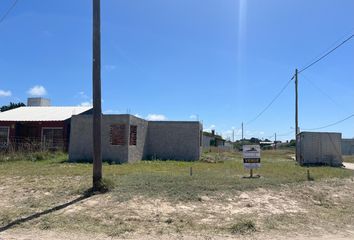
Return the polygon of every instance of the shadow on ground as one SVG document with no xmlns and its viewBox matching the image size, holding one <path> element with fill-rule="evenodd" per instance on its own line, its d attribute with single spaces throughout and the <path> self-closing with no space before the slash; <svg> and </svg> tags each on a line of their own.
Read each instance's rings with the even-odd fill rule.
<svg viewBox="0 0 354 240">
<path fill-rule="evenodd" d="M 0 227 L 0 233 L 9 229 L 15 226 L 26 222 L 40 217 L 65 208 L 69 206 L 79 202 L 92 196 L 95 193 L 91 190 L 93 189 L 87 189 L 82 195 L 75 199 L 69 202 L 59 205 L 56 206 L 52 208 L 45 210 L 41 212 L 35 213 L 31 215 L 26 217 L 22 217 L 12 221 L 6 225 Z"/>
</svg>

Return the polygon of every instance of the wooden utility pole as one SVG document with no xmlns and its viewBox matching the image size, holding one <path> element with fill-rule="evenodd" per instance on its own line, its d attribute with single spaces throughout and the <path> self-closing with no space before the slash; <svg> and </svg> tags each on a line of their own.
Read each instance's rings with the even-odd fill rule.
<svg viewBox="0 0 354 240">
<path fill-rule="evenodd" d="M 296 69 L 295 72 L 295 140 L 297 135 L 299 133 L 298 120 L 298 69 Z"/>
<path fill-rule="evenodd" d="M 297 142 L 297 136 L 299 132 L 298 121 L 298 69 L 296 69 L 295 72 L 295 143 L 296 141 L 295 157 L 296 161 L 298 161 L 298 157 L 297 150 L 298 149 Z"/>
<path fill-rule="evenodd" d="M 100 0 L 93 0 L 93 76 L 93 139 L 93 191 L 98 191 L 101 189 L 102 171 L 101 141 L 101 118 L 102 114 L 101 103 L 101 58 L 100 27 Z"/>
</svg>

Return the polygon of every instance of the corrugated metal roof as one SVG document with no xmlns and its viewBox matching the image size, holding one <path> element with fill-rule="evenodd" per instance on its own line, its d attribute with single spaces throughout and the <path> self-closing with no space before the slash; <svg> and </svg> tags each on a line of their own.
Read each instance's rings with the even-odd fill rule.
<svg viewBox="0 0 354 240">
<path fill-rule="evenodd" d="M 77 115 L 87 111 L 91 109 L 91 107 L 58 107 L 54 106 L 48 107 L 40 106 L 42 107 L 22 107 L 10 110 L 4 112 L 0 112 L 0 121 L 63 121 L 67 119 L 71 118 L 72 115 Z"/>
</svg>

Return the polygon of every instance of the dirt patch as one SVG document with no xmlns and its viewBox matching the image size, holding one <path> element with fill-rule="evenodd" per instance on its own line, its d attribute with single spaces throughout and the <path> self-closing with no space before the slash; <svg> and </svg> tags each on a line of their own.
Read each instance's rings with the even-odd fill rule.
<svg viewBox="0 0 354 240">
<path fill-rule="evenodd" d="M 254 190 L 242 191 L 219 192 L 212 195 L 201 195 L 194 201 L 174 201 L 167 198 L 138 195 L 124 200 L 118 197 L 115 192 L 102 195 L 95 195 L 67 207 L 16 226 L 0 233 L 0 239 L 80 239 L 182 239 L 314 239 L 354 239 L 354 207 L 352 203 L 354 196 L 354 183 L 352 179 L 334 179 L 324 181 L 289 184 L 268 188 L 258 188 Z M 16 219 L 33 214 L 72 200 L 80 196 L 77 192 L 69 190 L 53 191 L 40 187 L 35 188 L 22 178 L 0 178 L 1 185 L 0 213 L 1 227 Z M 253 226 L 251 232 L 245 231 L 244 235 L 230 229 L 245 220 Z M 55 190 L 57 185 L 72 181 L 80 182 L 80 177 L 56 179 L 56 184 L 52 183 Z M 40 186 L 42 178 L 38 178 L 35 185 Z"/>
</svg>

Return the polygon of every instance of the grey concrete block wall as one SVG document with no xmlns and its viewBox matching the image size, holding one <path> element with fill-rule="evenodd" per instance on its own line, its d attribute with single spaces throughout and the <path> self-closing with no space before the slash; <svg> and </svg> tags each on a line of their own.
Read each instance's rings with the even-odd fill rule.
<svg viewBox="0 0 354 240">
<path fill-rule="evenodd" d="M 70 161 L 92 161 L 92 151 L 93 147 L 92 138 L 92 115 L 78 115 L 72 117 L 71 122 L 70 144 L 69 147 L 69 157 Z M 127 126 L 125 129 L 125 145 L 110 145 L 110 133 L 112 124 L 124 124 L 129 126 L 129 115 L 103 115 L 102 118 L 101 135 L 102 133 L 102 159 L 107 161 L 111 161 L 117 163 L 121 163 L 128 162 L 128 146 L 127 146 L 129 134 L 129 129 Z"/>
<path fill-rule="evenodd" d="M 38 97 L 31 97 L 27 99 L 27 106 L 51 106 L 51 100 L 46 98 Z"/>
<path fill-rule="evenodd" d="M 103 115 L 102 120 L 102 159 L 116 163 L 124 163 L 129 161 L 128 149 L 129 139 L 129 130 L 130 118 L 127 114 L 125 115 Z M 110 139 L 111 137 L 111 125 L 115 125 L 118 124 L 125 124 L 125 145 L 111 145 Z"/>
<path fill-rule="evenodd" d="M 133 162 L 144 159 L 146 155 L 147 147 L 146 141 L 147 137 L 148 127 L 148 122 L 145 120 L 138 118 L 134 116 L 130 115 L 130 125 L 133 125 L 137 126 L 137 144 L 135 145 L 128 145 L 129 150 L 128 153 L 129 154 L 128 159 L 129 162 Z"/>
<path fill-rule="evenodd" d="M 88 115 L 80 116 L 82 115 L 74 115 L 71 119 L 70 141 L 69 142 L 69 161 L 75 161 L 92 160 L 92 116 Z"/>
<path fill-rule="evenodd" d="M 103 160 L 109 161 L 117 163 L 133 162 L 144 159 L 158 158 L 159 159 L 184 160 L 190 161 L 199 159 L 201 154 L 201 139 L 202 125 L 198 122 L 191 122 L 151 121 L 149 122 L 131 115 L 102 115 L 102 156 Z M 70 161 L 92 161 L 92 115 L 78 115 L 71 118 L 71 127 L 69 151 L 69 157 Z M 112 145 L 110 141 L 111 133 L 111 125 L 116 124 L 125 124 L 125 145 Z M 136 145 L 130 145 L 130 126 L 137 126 Z"/>
<path fill-rule="evenodd" d="M 354 139 L 342 139 L 342 143 L 340 144 L 342 144 L 341 148 L 342 152 L 342 155 L 354 155 Z"/>
<path fill-rule="evenodd" d="M 298 162 L 303 165 L 310 164 L 323 164 L 333 166 L 342 166 L 341 141 L 341 133 L 317 132 L 302 132 L 297 135 L 297 152 Z"/>
<path fill-rule="evenodd" d="M 202 127 L 199 122 L 185 122 L 177 121 L 173 122 L 169 121 L 150 121 L 148 130 L 147 151 L 147 158 L 154 158 L 161 159 L 184 160 L 189 161 L 198 160 L 201 154 L 202 140 L 201 135 Z"/>
</svg>

